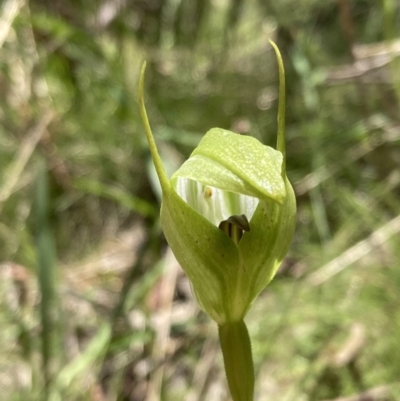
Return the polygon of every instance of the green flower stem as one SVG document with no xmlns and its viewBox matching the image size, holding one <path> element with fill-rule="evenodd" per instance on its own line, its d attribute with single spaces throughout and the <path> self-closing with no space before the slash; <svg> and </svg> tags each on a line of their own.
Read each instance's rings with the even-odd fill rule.
<svg viewBox="0 0 400 401">
<path fill-rule="evenodd" d="M 245 322 L 242 320 L 238 322 L 230 322 L 219 326 L 219 337 L 222 350 L 227 379 L 230 391 L 233 401 L 253 401 L 254 395 L 254 385 L 255 381 L 250 339 Z"/>
<path fill-rule="evenodd" d="M 264 145 L 253 137 L 239 135 L 220 128 L 213 128 L 208 131 L 188 159 L 168 181 L 153 137 L 145 108 L 143 93 L 145 64 L 141 72 L 139 87 L 139 105 L 152 157 L 163 191 L 161 210 L 161 224 L 166 238 L 176 258 L 191 282 L 194 295 L 201 308 L 218 324 L 226 374 L 233 401 L 253 401 L 255 381 L 250 339 L 243 319 L 254 300 L 273 278 L 288 249 L 293 237 L 296 220 L 296 202 L 294 192 L 286 176 L 285 125 L 285 82 L 283 62 L 278 47 L 271 41 L 277 57 L 279 76 L 279 93 L 277 150 Z"/>
</svg>

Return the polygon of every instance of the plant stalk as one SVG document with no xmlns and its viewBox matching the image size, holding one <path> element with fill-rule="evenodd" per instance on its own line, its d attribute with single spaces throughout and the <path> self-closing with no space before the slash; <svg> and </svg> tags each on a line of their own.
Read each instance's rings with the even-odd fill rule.
<svg viewBox="0 0 400 401">
<path fill-rule="evenodd" d="M 254 397 L 254 385 L 255 381 L 250 339 L 247 328 L 243 320 L 236 322 L 231 322 L 219 325 L 219 337 L 223 355 L 225 370 L 230 391 L 233 401 L 253 401 Z"/>
</svg>

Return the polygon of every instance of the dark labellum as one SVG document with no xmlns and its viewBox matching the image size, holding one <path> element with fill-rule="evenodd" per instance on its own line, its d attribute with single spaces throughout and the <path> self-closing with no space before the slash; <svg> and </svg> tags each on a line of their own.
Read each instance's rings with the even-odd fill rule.
<svg viewBox="0 0 400 401">
<path fill-rule="evenodd" d="M 250 226 L 247 217 L 243 214 L 241 215 L 234 215 L 223 221 L 219 224 L 219 228 L 223 231 L 233 240 L 235 244 L 238 244 L 242 236 L 244 231 L 250 231 Z"/>
</svg>

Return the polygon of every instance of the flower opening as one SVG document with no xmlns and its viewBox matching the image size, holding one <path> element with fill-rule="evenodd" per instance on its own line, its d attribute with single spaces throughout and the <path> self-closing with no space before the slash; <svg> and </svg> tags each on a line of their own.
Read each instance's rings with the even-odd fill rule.
<svg viewBox="0 0 400 401">
<path fill-rule="evenodd" d="M 175 190 L 182 199 L 198 213 L 204 217 L 214 225 L 219 227 L 222 222 L 228 220 L 233 216 L 239 216 L 244 215 L 249 223 L 259 203 L 259 199 L 251 196 L 223 190 L 209 185 L 204 185 L 197 181 L 181 177 L 177 177 Z"/>
</svg>

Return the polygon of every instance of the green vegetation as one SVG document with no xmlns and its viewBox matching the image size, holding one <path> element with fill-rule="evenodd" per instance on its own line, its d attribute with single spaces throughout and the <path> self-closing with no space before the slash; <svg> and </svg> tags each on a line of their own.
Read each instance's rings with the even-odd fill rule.
<svg viewBox="0 0 400 401">
<path fill-rule="evenodd" d="M 224 0 L 102 2 L 3 0 L 0 4 L 0 397 L 5 400 L 147 400 L 228 400 L 217 329 L 196 306 L 187 281 L 168 250 L 159 225 L 160 190 L 140 120 L 137 95 L 140 68 L 144 59 L 148 62 L 146 78 L 147 108 L 161 156 L 168 175 L 177 170 L 209 128 L 218 127 L 254 136 L 269 146 L 275 145 L 278 79 L 275 57 L 267 39 L 275 39 L 283 55 L 287 74 L 287 173 L 297 194 L 298 220 L 294 242 L 279 274 L 255 302 L 246 319 L 253 347 L 256 381 L 255 400 L 329 400 L 370 391 L 375 400 L 400 400 L 400 246 L 400 146 L 400 8 L 396 0 L 296 0 Z"/>
</svg>

